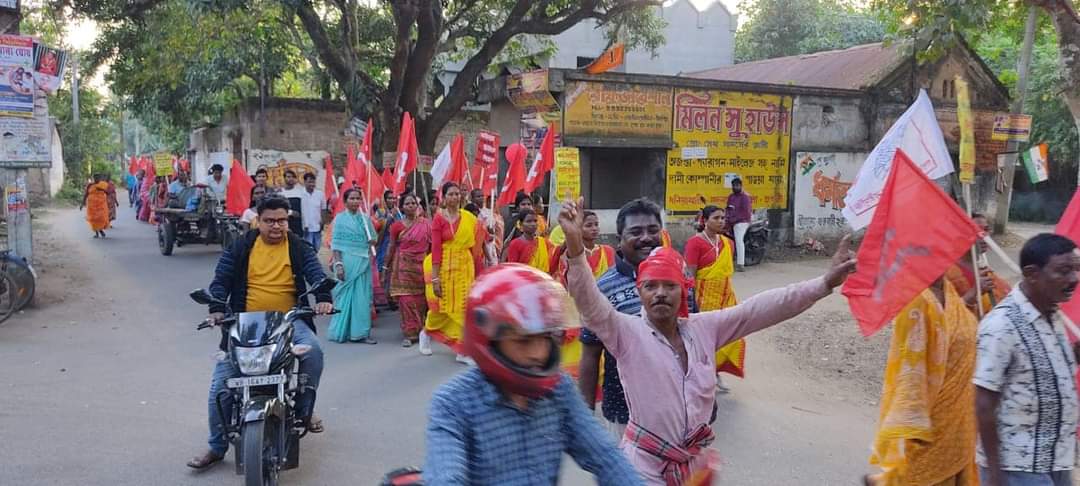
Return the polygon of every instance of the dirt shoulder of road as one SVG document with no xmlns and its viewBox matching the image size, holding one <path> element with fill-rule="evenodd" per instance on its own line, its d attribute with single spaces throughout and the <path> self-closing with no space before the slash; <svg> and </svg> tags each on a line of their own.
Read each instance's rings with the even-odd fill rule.
<svg viewBox="0 0 1080 486">
<path fill-rule="evenodd" d="M 57 227 L 63 212 L 74 210 L 66 205 L 57 205 L 41 208 L 35 208 L 32 226 L 34 251 L 33 265 L 38 277 L 33 306 L 38 307 L 61 304 L 68 300 L 77 289 L 82 288 L 92 280 L 82 264 L 79 250 L 70 239 L 60 234 Z"/>
</svg>

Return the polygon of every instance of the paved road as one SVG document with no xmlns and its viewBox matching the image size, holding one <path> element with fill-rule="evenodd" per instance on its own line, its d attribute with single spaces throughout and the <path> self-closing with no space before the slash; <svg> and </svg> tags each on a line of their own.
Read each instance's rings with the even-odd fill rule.
<svg viewBox="0 0 1080 486">
<path fill-rule="evenodd" d="M 183 462 L 205 448 L 206 390 L 218 334 L 193 329 L 206 311 L 186 298 L 187 291 L 207 284 L 219 250 L 214 247 L 184 247 L 168 258 L 158 254 L 153 228 L 133 221 L 125 208 L 107 240 L 92 240 L 80 214 L 72 210 L 54 210 L 46 219 L 48 237 L 37 244 L 72 248 L 55 257 L 63 260 L 70 293 L 63 300 L 44 294 L 41 305 L 0 326 L 0 484 L 236 485 L 231 462 L 199 475 L 189 472 Z M 326 485 L 371 485 L 389 469 L 422 461 L 425 411 L 432 389 L 462 368 L 445 349 L 428 358 L 401 348 L 394 315 L 380 316 L 375 333 L 379 346 L 324 344 L 327 360 L 317 407 L 329 430 L 302 442 L 301 469 L 284 474 L 285 484 Z M 735 393 L 722 401 L 717 446 L 725 457 L 724 484 L 851 484 L 863 471 L 875 415 L 873 407 L 844 398 L 832 383 L 797 379 L 787 358 L 751 341 L 751 380 L 731 384 Z M 568 462 L 562 484 L 592 484 L 591 478 Z M 817 266 L 797 264 L 782 272 L 792 280 L 817 274 Z M 741 288 L 760 291 L 765 283 L 748 280 Z M 763 278 L 781 272 L 779 268 L 755 273 Z"/>
</svg>

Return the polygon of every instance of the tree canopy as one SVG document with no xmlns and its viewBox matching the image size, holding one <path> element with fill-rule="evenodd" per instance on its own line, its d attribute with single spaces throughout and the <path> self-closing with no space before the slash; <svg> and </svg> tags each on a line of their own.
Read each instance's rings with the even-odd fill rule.
<svg viewBox="0 0 1080 486">
<path fill-rule="evenodd" d="M 255 82 L 262 94 L 272 93 L 273 79 L 313 80 L 320 95 L 339 93 L 356 117 L 376 116 L 390 145 L 402 113 L 408 111 L 417 119 L 418 140 L 422 151 L 429 154 L 440 131 L 474 96 L 477 82 L 499 60 L 527 58 L 542 36 L 559 34 L 582 22 L 597 22 L 632 47 L 654 48 L 662 42 L 662 23 L 653 12 L 660 0 L 336 0 L 66 0 L 75 11 L 109 26 L 96 48 L 96 60 L 114 62 L 110 83 L 138 111 L 158 110 L 177 125 L 213 115 L 224 104 L 221 97 L 244 95 L 243 85 Z M 444 63 L 456 61 L 461 65 L 451 85 L 438 90 L 434 72 Z"/>
<path fill-rule="evenodd" d="M 886 23 L 875 14 L 844 0 L 745 0 L 739 4 L 740 12 L 746 19 L 737 32 L 735 39 L 735 62 L 744 62 L 844 48 L 884 40 L 886 33 Z"/>
</svg>

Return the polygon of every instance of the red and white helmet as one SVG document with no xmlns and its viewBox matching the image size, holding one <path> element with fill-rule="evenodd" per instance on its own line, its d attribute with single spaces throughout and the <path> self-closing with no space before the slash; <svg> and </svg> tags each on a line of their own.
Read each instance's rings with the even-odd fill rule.
<svg viewBox="0 0 1080 486">
<path fill-rule="evenodd" d="M 473 284 L 467 297 L 463 347 L 466 354 L 473 358 L 480 369 L 490 380 L 512 393 L 537 398 L 553 390 L 560 378 L 560 347 L 565 329 L 580 327 L 580 319 L 566 291 L 548 275 L 529 266 L 518 264 L 503 264 L 492 268 L 479 276 Z M 552 351 L 547 364 L 540 370 L 526 369 L 516 365 L 496 350 L 495 342 L 511 330 L 522 335 L 547 335 L 551 337 Z"/>
</svg>

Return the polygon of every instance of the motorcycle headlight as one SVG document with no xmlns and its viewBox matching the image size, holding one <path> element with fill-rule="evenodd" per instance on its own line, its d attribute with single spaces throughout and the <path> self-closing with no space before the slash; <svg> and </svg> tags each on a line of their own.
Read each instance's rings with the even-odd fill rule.
<svg viewBox="0 0 1080 486">
<path fill-rule="evenodd" d="M 262 375 L 268 373 L 273 358 L 275 345 L 274 344 L 256 347 L 233 347 L 238 365 L 242 374 L 249 375 Z"/>
</svg>

